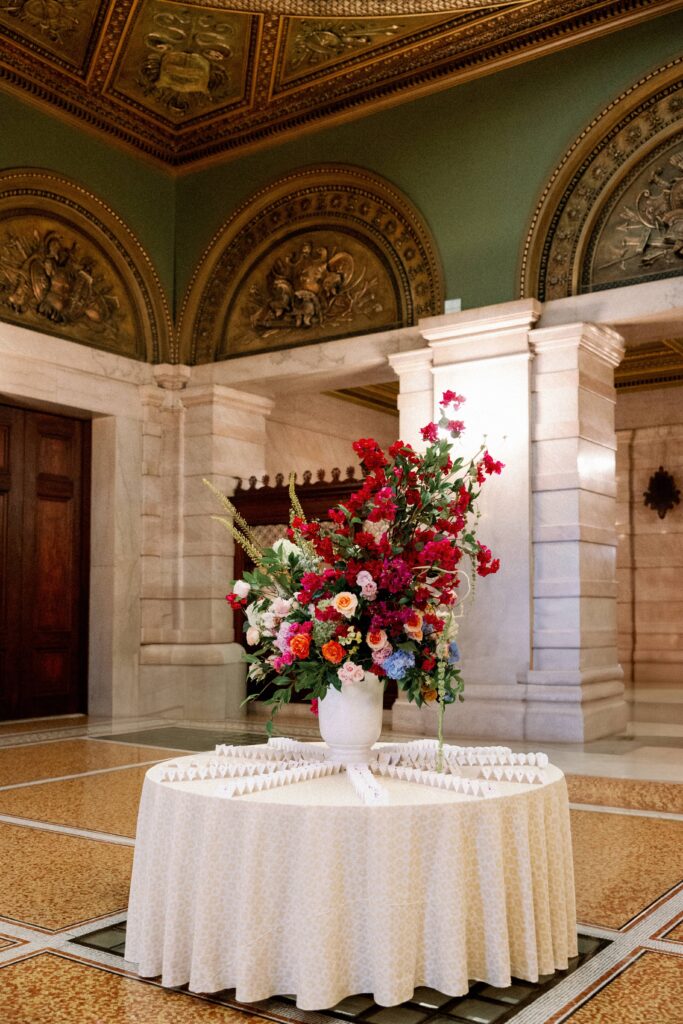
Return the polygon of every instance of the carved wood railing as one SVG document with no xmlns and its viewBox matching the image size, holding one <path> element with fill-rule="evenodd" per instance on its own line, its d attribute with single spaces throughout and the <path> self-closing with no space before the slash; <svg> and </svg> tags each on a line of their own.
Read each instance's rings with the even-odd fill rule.
<svg viewBox="0 0 683 1024">
<path fill-rule="evenodd" d="M 284 537 L 289 523 L 290 509 L 289 482 L 282 473 L 277 473 L 273 484 L 269 475 L 262 476 L 260 482 L 256 476 L 248 478 L 248 486 L 244 487 L 241 478 L 231 499 L 236 508 L 252 528 L 257 539 L 262 546 L 270 546 L 280 537 Z M 296 493 L 307 518 L 327 520 L 329 509 L 345 500 L 362 485 L 362 480 L 355 477 L 356 467 L 348 466 L 344 478 L 339 468 L 331 469 L 331 479 L 326 479 L 326 470 L 318 469 L 314 482 L 312 471 L 304 471 L 302 481 L 296 482 Z M 251 569 L 253 564 L 244 551 L 235 545 L 234 575 L 236 579 Z M 244 644 L 244 616 L 240 611 L 235 611 L 235 641 Z M 390 708 L 397 696 L 396 683 L 388 681 L 384 697 L 384 708 Z"/>
</svg>

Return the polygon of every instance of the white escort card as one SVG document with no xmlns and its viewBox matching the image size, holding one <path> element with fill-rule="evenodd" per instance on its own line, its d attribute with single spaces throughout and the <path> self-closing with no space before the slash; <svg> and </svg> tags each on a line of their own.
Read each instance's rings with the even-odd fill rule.
<svg viewBox="0 0 683 1024">
<path fill-rule="evenodd" d="M 389 803 L 388 792 L 373 774 L 434 787 L 476 797 L 496 795 L 495 783 L 543 784 L 549 760 L 544 752 L 515 753 L 505 746 L 463 746 L 444 744 L 442 754 L 442 770 L 437 771 L 438 744 L 436 739 L 428 738 L 409 742 L 382 745 L 374 753 L 376 758 L 368 765 L 344 765 L 326 760 L 328 751 L 321 744 L 307 743 L 284 737 L 270 738 L 267 745 L 244 746 L 219 744 L 207 759 L 178 764 L 170 762 L 161 766 L 160 781 L 168 783 L 193 781 L 224 780 L 219 793 L 224 796 L 237 796 L 298 782 L 308 781 L 345 770 L 350 783 L 362 801 L 369 805 Z"/>
<path fill-rule="evenodd" d="M 347 776 L 356 793 L 365 804 L 370 805 L 389 804 L 389 799 L 387 791 L 374 777 L 368 766 L 364 765 L 347 765 L 346 770 Z"/>
</svg>

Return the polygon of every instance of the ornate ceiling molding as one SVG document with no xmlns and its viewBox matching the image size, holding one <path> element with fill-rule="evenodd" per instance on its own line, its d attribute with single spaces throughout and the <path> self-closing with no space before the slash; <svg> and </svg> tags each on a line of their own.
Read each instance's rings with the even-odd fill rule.
<svg viewBox="0 0 683 1024">
<path fill-rule="evenodd" d="M 0 174 L 0 319 L 127 357 L 154 362 L 172 361 L 170 318 L 163 292 L 152 263 L 131 231 L 114 211 L 81 186 L 48 172 L 31 169 L 17 169 Z"/>
<path fill-rule="evenodd" d="M 443 275 L 431 233 L 410 200 L 386 180 L 360 168 L 343 165 L 323 165 L 297 171 L 258 191 L 212 239 L 190 284 L 181 312 L 178 332 L 181 362 L 195 364 L 409 325 L 421 318 L 443 311 Z"/>
<path fill-rule="evenodd" d="M 0 0 L 0 82 L 69 119 L 107 133 L 112 139 L 177 169 L 271 143 L 277 134 L 297 134 L 316 125 L 356 118 L 362 112 L 481 75 L 683 6 L 682 0 L 427 0 L 415 5 L 401 0 L 273 0 L 199 0 L 191 5 L 174 0 L 52 0 L 46 5 L 31 0 Z"/>
<path fill-rule="evenodd" d="M 585 292 L 683 274 L 683 58 L 679 58 L 642 79 L 607 106 L 571 146 L 550 179 L 536 208 L 524 247 L 521 263 L 520 294 L 545 301 Z"/>
</svg>

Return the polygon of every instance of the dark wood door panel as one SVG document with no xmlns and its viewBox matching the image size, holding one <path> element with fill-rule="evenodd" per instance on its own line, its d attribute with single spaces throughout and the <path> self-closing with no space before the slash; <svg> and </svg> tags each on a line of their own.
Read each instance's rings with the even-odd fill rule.
<svg viewBox="0 0 683 1024">
<path fill-rule="evenodd" d="M 21 437 L 21 473 L 13 460 L 5 496 L 19 506 L 18 542 L 5 544 L 3 568 L 9 623 L 11 607 L 12 628 L 6 630 L 4 647 L 0 631 L 0 717 L 29 717 L 85 711 L 86 677 L 88 519 L 89 469 L 88 424 L 75 419 L 0 407 L 0 427 L 13 416 L 11 437 Z"/>
<path fill-rule="evenodd" d="M 0 406 L 0 717 L 19 717 L 17 710 L 20 698 L 21 599 L 22 518 L 24 463 L 24 416 L 19 410 Z"/>
</svg>

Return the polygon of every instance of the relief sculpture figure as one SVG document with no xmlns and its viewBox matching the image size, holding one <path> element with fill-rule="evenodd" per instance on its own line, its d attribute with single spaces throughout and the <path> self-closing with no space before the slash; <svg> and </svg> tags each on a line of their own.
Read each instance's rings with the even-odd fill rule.
<svg viewBox="0 0 683 1024">
<path fill-rule="evenodd" d="M 252 327 L 264 333 L 286 328 L 312 328 L 351 322 L 359 313 L 369 318 L 383 308 L 375 298 L 376 281 L 367 279 L 365 268 L 357 268 L 355 258 L 347 251 L 331 251 L 325 244 L 314 248 L 312 241 L 304 241 L 299 248 L 277 258 L 267 272 L 264 283 L 254 283 L 250 289 L 249 319 Z"/>
<path fill-rule="evenodd" d="M 597 270 L 604 270 L 617 265 L 624 270 L 635 260 L 644 269 L 657 264 L 672 264 L 683 257 L 683 151 L 670 156 L 667 167 L 658 167 L 651 172 L 647 188 L 642 189 L 631 204 L 623 206 L 619 213 L 620 222 L 616 230 L 622 235 L 618 251 L 613 249 L 607 260 L 598 266 Z"/>
<path fill-rule="evenodd" d="M 36 230 L 29 239 L 13 234 L 8 235 L 0 245 L 0 302 L 17 315 L 21 316 L 32 313 L 57 325 L 74 325 L 82 321 L 94 328 L 116 333 L 119 310 L 119 301 L 95 270 L 94 260 L 78 253 L 76 241 L 67 246 L 56 231 L 48 231 L 42 235 Z"/>
</svg>

